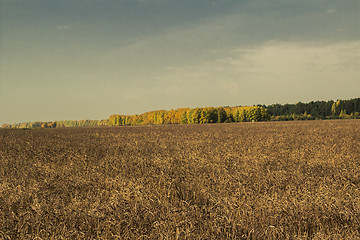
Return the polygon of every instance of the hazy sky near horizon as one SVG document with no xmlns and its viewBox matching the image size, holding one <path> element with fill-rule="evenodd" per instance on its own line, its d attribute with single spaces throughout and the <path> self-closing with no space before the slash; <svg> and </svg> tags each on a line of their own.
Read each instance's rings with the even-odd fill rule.
<svg viewBox="0 0 360 240">
<path fill-rule="evenodd" d="M 360 0 L 155 0 L 0 0 L 0 124 L 33 121 L 104 119 L 113 114 L 137 114 L 152 110 L 188 107 L 223 106 L 306 102 L 314 100 L 348 99 L 360 96 Z"/>
</svg>

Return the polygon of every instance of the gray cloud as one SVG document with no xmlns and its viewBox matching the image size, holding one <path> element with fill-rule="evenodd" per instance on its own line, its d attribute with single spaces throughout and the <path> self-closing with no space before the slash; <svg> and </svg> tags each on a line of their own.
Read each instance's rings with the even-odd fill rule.
<svg viewBox="0 0 360 240">
<path fill-rule="evenodd" d="M 56 27 L 58 28 L 56 29 L 62 30 L 66 30 L 70 29 L 70 26 L 66 25 L 61 25 Z"/>
</svg>

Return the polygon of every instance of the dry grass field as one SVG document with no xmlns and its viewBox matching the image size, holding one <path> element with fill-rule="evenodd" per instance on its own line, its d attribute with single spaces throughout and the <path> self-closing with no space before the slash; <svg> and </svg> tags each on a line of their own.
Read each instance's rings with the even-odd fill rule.
<svg viewBox="0 0 360 240">
<path fill-rule="evenodd" d="M 332 120 L 328 121 L 307 121 L 157 126 L 145 127 L 103 127 L 23 130 L 19 129 L 0 129 L 0 239 L 85 239 L 360 239 L 360 120 Z"/>
</svg>

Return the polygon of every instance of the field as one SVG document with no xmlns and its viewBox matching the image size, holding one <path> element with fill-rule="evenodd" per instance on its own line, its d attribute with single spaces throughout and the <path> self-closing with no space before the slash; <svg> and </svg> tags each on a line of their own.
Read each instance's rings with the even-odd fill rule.
<svg viewBox="0 0 360 240">
<path fill-rule="evenodd" d="M 0 129 L 0 239 L 113 239 L 360 239 L 360 120 L 355 120 L 309 121 L 244 123 L 152 126 L 148 127 L 102 127 L 22 130 L 18 129 Z"/>
</svg>

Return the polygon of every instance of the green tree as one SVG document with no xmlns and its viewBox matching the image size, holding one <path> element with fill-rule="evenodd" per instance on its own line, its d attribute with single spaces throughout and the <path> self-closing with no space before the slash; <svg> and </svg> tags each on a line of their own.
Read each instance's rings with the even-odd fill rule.
<svg viewBox="0 0 360 240">
<path fill-rule="evenodd" d="M 225 109 L 222 107 L 218 107 L 216 113 L 217 111 L 217 121 L 218 123 L 222 123 L 226 121 L 227 119 L 227 115 Z"/>
<path fill-rule="evenodd" d="M 188 111 L 182 111 L 180 119 L 180 123 L 183 124 L 188 124 L 189 123 L 188 118 Z"/>
</svg>

